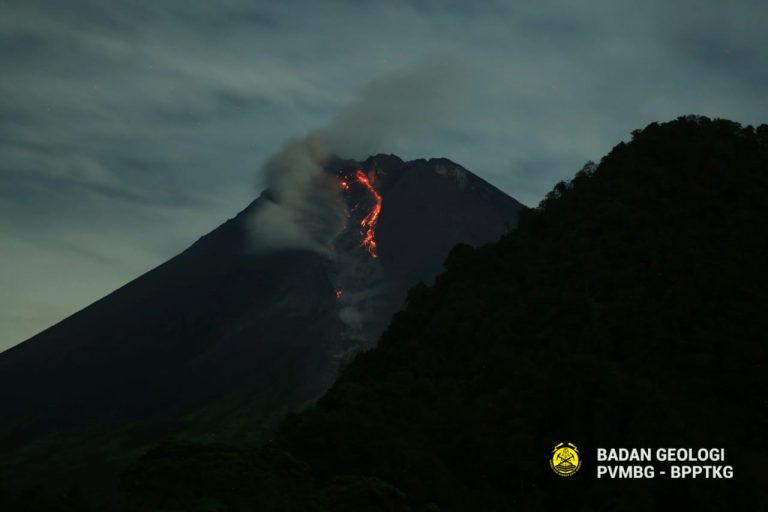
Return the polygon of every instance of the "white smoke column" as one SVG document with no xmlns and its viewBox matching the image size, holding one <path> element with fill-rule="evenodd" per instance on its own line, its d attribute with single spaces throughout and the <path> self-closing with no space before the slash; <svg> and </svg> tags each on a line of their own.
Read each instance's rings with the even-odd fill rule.
<svg viewBox="0 0 768 512">
<path fill-rule="evenodd" d="M 308 138 L 290 141 L 268 161 L 263 170 L 268 184 L 269 196 L 263 197 L 251 222 L 251 232 L 253 247 L 256 252 L 268 252 L 281 249 L 303 249 L 321 252 L 328 252 L 328 244 L 345 227 L 346 213 L 338 184 L 333 177 L 323 171 L 323 165 L 327 158 L 313 150 L 317 146 Z"/>
<path fill-rule="evenodd" d="M 400 141 L 410 138 L 427 127 L 443 125 L 464 107 L 469 85 L 467 70 L 456 60 L 434 57 L 422 62 L 412 70 L 380 78 L 368 84 L 351 104 L 337 114 L 328 126 L 285 144 L 277 154 L 270 158 L 262 170 L 266 180 L 271 200 L 262 204 L 252 219 L 252 236 L 254 251 L 263 252 L 285 249 L 304 249 L 328 254 L 330 242 L 345 228 L 346 212 L 339 188 L 335 178 L 322 170 L 331 155 L 360 159 L 377 152 L 392 152 Z"/>
<path fill-rule="evenodd" d="M 365 86 L 353 102 L 337 114 L 328 127 L 319 131 L 318 136 L 324 138 L 330 153 L 351 158 L 361 159 L 378 152 L 393 152 L 401 141 L 412 138 L 427 129 L 439 127 L 451 121 L 466 107 L 470 86 L 470 73 L 461 62 L 447 57 L 433 57 L 406 71 L 377 79 Z"/>
</svg>

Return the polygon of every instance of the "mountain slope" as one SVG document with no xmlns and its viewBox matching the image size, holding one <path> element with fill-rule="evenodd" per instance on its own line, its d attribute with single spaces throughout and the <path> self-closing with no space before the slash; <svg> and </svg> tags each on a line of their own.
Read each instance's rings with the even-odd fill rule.
<svg viewBox="0 0 768 512">
<path fill-rule="evenodd" d="M 383 202 L 377 258 L 361 246 L 360 220 L 371 209 L 371 195 L 358 183 L 342 196 L 350 219 L 331 253 L 302 250 L 262 250 L 251 232 L 263 220 L 260 213 L 277 201 L 268 191 L 237 215 L 174 258 L 35 337 L 0 355 L 0 468 L 8 481 L 60 482 L 67 486 L 72 479 L 96 480 L 113 478 L 117 467 L 169 434 L 195 440 L 221 440 L 249 444 L 260 442 L 283 415 L 316 398 L 331 384 L 340 361 L 361 347 L 371 345 L 394 311 L 401 307 L 407 288 L 422 280 L 431 279 L 450 248 L 460 241 L 475 244 L 493 241 L 515 224 L 520 204 L 454 163 L 443 160 L 405 162 L 394 156 L 377 155 L 363 162 L 337 161 L 326 170 L 331 178 L 361 171 L 379 189 Z M 435 214 L 450 204 L 466 213 L 460 218 Z M 407 191 L 414 176 L 429 188 Z M 410 216 L 425 214 L 430 232 L 420 232 L 426 225 Z M 461 183 L 441 170 L 449 167 L 462 176 Z"/>
<path fill-rule="evenodd" d="M 406 310 L 396 315 L 375 350 L 360 354 L 316 406 L 284 422 L 275 441 L 263 450 L 240 451 L 222 446 L 164 445 L 149 453 L 125 477 L 125 488 L 137 509 L 203 510 L 203 503 L 232 510 L 435 511 L 553 510 L 565 504 L 577 510 L 759 510 L 768 507 L 763 464 L 768 427 L 766 355 L 768 276 L 765 260 L 768 249 L 768 126 L 742 128 L 734 122 L 687 117 L 634 132 L 632 142 L 619 144 L 596 166 L 588 166 L 570 182 L 558 184 L 537 209 L 523 214 L 518 229 L 498 242 L 475 250 L 464 245 L 453 250 L 434 286 L 412 289 Z M 722 447 L 736 477 L 731 480 L 596 480 L 594 455 L 596 447 Z M 579 447 L 585 462 L 579 474 L 565 480 L 553 474 L 546 463 L 554 445 L 571 441 Z"/>
</svg>

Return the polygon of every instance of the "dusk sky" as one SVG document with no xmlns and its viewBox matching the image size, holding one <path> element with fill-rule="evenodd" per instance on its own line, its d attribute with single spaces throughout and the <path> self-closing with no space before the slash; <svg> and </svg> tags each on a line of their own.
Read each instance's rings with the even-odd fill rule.
<svg viewBox="0 0 768 512">
<path fill-rule="evenodd" d="M 625 1 L 454 1 L 283 1 L 134 1 L 0 1 L 0 351 L 22 341 L 170 258 L 246 206 L 263 189 L 262 165 L 287 140 L 323 127 L 367 91 L 385 88 L 386 105 L 362 111 L 371 125 L 394 122 L 401 111 L 404 137 L 372 147 L 372 151 L 396 154 L 405 159 L 439 157 L 451 158 L 529 206 L 535 206 L 557 181 L 569 178 L 589 160 L 597 160 L 638 127 L 692 113 L 757 125 L 768 121 L 768 4 L 765 0 Z M 430 91 L 433 85 L 440 94 L 438 109 L 419 111 L 407 103 L 411 86 Z M 431 72 L 437 63 L 450 63 L 451 73 Z M 394 76 L 417 76 L 416 81 L 389 79 Z"/>
</svg>

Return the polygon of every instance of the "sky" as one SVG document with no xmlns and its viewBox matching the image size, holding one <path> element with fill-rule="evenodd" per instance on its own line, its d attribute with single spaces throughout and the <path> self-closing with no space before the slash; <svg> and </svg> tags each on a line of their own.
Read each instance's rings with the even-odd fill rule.
<svg viewBox="0 0 768 512">
<path fill-rule="evenodd" d="M 451 107 L 452 116 L 424 114 L 412 132 L 413 116 L 403 116 L 404 136 L 370 150 L 412 158 L 448 157 L 530 206 L 535 206 L 557 181 L 569 178 L 589 160 L 597 161 L 635 129 L 690 113 L 726 118 L 754 126 L 768 121 L 768 3 L 763 0 L 722 0 L 471 1 L 213 1 L 0 1 L 0 351 L 21 342 L 168 259 L 235 214 L 257 197 L 266 180 L 260 170 L 285 141 L 321 129 L 373 87 L 389 83 L 386 79 L 443 62 L 457 63 L 451 75 L 425 73 L 438 89 L 446 81 L 462 82 L 460 90 L 440 99 Z M 396 103 L 402 92 L 392 87 L 386 96 Z M 390 114 L 385 122 L 400 122 Z"/>
</svg>

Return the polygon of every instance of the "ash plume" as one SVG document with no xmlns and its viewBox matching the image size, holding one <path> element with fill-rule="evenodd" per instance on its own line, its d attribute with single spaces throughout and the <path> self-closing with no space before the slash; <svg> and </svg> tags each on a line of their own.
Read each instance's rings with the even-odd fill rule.
<svg viewBox="0 0 768 512">
<path fill-rule="evenodd" d="M 330 243 L 345 227 L 347 215 L 345 206 L 334 177 L 323 170 L 325 158 L 317 153 L 311 139 L 307 138 L 287 142 L 280 151 L 269 159 L 263 169 L 268 185 L 267 193 L 251 220 L 251 237 L 252 247 L 255 252 L 270 252 L 283 249 L 302 249 L 328 253 Z"/>
<path fill-rule="evenodd" d="M 323 169 L 332 155 L 358 159 L 377 152 L 392 152 L 400 141 L 412 137 L 425 128 L 445 123 L 461 109 L 467 96 L 469 74 L 459 62 L 445 58 L 430 58 L 410 70 L 376 79 L 362 89 L 356 99 L 334 117 L 328 125 L 301 138 L 289 141 L 261 168 L 268 187 L 268 199 L 254 215 L 251 222 L 252 247 L 255 252 L 269 252 L 286 249 L 310 250 L 330 255 L 330 244 L 345 227 L 347 211 L 335 179 Z"/>
</svg>

